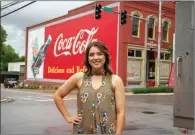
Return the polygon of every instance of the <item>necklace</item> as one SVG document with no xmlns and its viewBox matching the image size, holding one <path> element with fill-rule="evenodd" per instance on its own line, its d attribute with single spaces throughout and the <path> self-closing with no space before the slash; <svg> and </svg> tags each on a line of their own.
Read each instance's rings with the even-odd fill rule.
<svg viewBox="0 0 195 135">
<path fill-rule="evenodd" d="M 91 71 L 91 75 L 105 75 L 105 71 L 97 71 L 95 72 Z"/>
</svg>

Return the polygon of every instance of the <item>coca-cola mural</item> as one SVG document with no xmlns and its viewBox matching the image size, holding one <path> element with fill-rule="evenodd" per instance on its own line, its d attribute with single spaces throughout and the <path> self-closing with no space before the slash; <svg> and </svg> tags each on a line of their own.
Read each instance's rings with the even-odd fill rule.
<svg viewBox="0 0 195 135">
<path fill-rule="evenodd" d="M 87 70 L 83 65 L 84 53 L 88 43 L 98 40 L 103 41 L 107 46 L 109 50 L 111 57 L 111 66 L 114 72 L 116 72 L 117 48 L 117 43 L 118 21 L 118 16 L 115 14 L 104 12 L 102 12 L 102 18 L 99 20 L 95 20 L 94 13 L 90 13 L 85 15 L 79 16 L 77 18 L 66 20 L 62 22 L 51 25 L 34 30 L 29 31 L 28 46 L 28 51 L 27 74 L 27 79 L 60 79 L 65 80 L 69 78 L 73 74 L 77 72 L 81 72 Z M 116 7 L 113 9 L 118 10 L 118 8 Z"/>
<path fill-rule="evenodd" d="M 38 29 L 29 31 L 28 37 L 28 47 L 27 64 L 27 79 L 43 79 L 43 75 L 44 71 L 43 72 L 44 59 L 42 51 L 45 48 L 49 48 L 45 46 L 49 46 L 51 42 L 51 35 L 50 38 L 48 36 L 48 42 L 45 41 L 45 28 L 40 28 Z"/>
</svg>

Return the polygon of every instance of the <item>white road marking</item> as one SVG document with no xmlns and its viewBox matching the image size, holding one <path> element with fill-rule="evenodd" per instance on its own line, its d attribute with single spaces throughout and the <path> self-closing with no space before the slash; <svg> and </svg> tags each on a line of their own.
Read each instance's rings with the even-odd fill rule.
<svg viewBox="0 0 195 135">
<path fill-rule="evenodd" d="M 41 99 L 41 97 L 36 97 L 31 96 L 27 97 L 5 97 L 8 98 L 14 99 L 23 100 L 34 101 L 41 102 L 54 101 L 54 100 L 50 98 L 51 99 Z M 62 100 L 76 100 L 76 98 L 65 98 Z M 40 98 L 38 99 L 35 98 Z"/>
<path fill-rule="evenodd" d="M 20 91 L 6 90 L 2 90 L 0 91 L 11 92 L 15 92 L 24 93 L 35 94 L 31 96 L 26 95 L 28 96 L 24 96 L 16 97 L 18 96 L 14 97 L 6 97 L 5 95 L 5 98 L 9 98 L 19 100 L 33 101 L 42 102 L 47 102 L 52 101 L 52 102 L 54 101 L 52 97 L 53 97 L 53 94 L 44 93 L 40 93 L 25 91 Z M 64 100 L 68 101 L 69 100 L 75 100 L 77 99 L 76 96 L 74 97 L 67 97 L 62 100 Z"/>
<path fill-rule="evenodd" d="M 48 99 L 44 100 L 33 100 L 36 101 L 44 101 L 42 102 L 47 101 L 55 101 L 52 99 Z M 77 98 L 64 98 L 66 99 L 62 99 L 65 100 L 75 100 Z"/>
</svg>

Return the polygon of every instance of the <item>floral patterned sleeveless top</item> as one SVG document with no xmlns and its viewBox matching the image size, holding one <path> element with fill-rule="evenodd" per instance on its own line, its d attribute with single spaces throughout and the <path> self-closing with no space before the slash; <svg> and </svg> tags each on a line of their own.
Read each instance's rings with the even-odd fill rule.
<svg viewBox="0 0 195 135">
<path fill-rule="evenodd" d="M 115 134 L 116 132 L 116 116 L 115 101 L 115 97 L 112 89 L 111 76 L 102 76 L 102 84 L 96 91 L 92 86 L 91 76 L 85 73 L 83 78 L 82 85 L 80 89 L 77 94 L 77 114 L 82 114 L 82 119 L 80 123 L 76 125 L 75 123 L 73 126 L 73 133 L 76 134 Z"/>
</svg>

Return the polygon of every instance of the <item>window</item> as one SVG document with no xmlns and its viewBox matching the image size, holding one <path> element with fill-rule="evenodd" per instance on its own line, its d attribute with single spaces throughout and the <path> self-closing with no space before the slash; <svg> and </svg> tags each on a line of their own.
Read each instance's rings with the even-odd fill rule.
<svg viewBox="0 0 195 135">
<path fill-rule="evenodd" d="M 170 60 L 170 54 L 168 53 L 161 52 L 160 55 L 160 59 L 163 60 Z"/>
<path fill-rule="evenodd" d="M 142 57 L 142 51 L 138 50 L 128 49 L 128 56 L 133 57 Z"/>
<path fill-rule="evenodd" d="M 165 60 L 170 60 L 170 54 L 166 53 L 165 54 Z"/>
<path fill-rule="evenodd" d="M 139 26 L 140 22 L 138 18 L 134 18 L 136 17 L 139 17 L 138 15 L 133 15 L 134 17 L 133 16 L 132 26 L 132 35 L 135 36 L 139 37 L 139 33 L 140 25 Z"/>
<path fill-rule="evenodd" d="M 155 24 L 154 20 L 155 22 L 154 18 L 149 18 L 148 31 L 148 38 L 153 39 L 154 39 L 154 35 L 155 27 L 154 22 Z"/>
<path fill-rule="evenodd" d="M 132 50 L 128 49 L 128 56 L 134 57 L 135 53 L 135 50 Z"/>
<path fill-rule="evenodd" d="M 142 52 L 137 50 L 136 49 L 136 53 L 135 56 L 138 57 L 142 57 Z"/>
<path fill-rule="evenodd" d="M 168 25 L 169 25 L 167 21 L 164 21 L 163 26 L 163 41 L 166 41 L 167 43 L 168 39 Z"/>
<path fill-rule="evenodd" d="M 20 73 L 24 73 L 24 65 L 20 65 Z"/>
<path fill-rule="evenodd" d="M 163 60 L 164 60 L 164 53 L 160 53 L 160 59 Z"/>
</svg>

